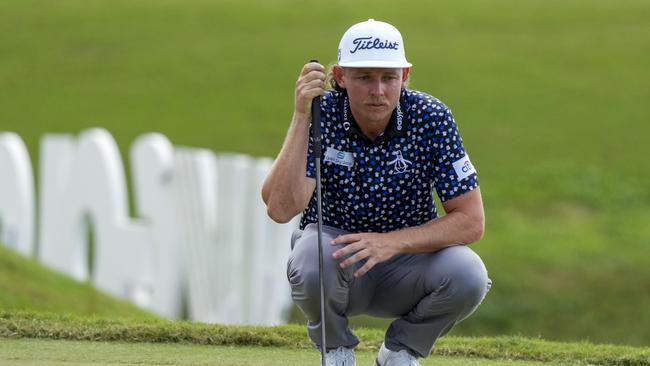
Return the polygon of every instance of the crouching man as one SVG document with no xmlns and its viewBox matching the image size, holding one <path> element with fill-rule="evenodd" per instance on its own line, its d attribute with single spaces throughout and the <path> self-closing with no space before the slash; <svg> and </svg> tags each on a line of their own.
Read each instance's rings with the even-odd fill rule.
<svg viewBox="0 0 650 366">
<path fill-rule="evenodd" d="M 308 333 L 313 342 L 320 347 L 320 304 L 315 186 L 315 159 L 321 159 L 324 269 L 327 365 L 355 365 L 354 348 L 360 342 L 348 325 L 348 317 L 361 314 L 395 319 L 387 330 L 376 361 L 379 366 L 419 365 L 418 359 L 429 355 L 436 340 L 475 311 L 488 291 L 491 283 L 482 260 L 467 245 L 482 239 L 484 228 L 484 212 L 477 174 L 464 147 L 455 121 L 448 107 L 432 96 L 406 87 L 412 65 L 406 60 L 402 35 L 392 24 L 371 20 L 351 26 L 339 43 L 338 62 L 327 76 L 324 67 L 316 62 L 304 65 L 296 84 L 294 113 L 285 142 L 263 186 L 262 195 L 270 217 L 278 222 L 285 222 L 302 212 L 300 229 L 294 233 L 287 271 L 294 301 L 308 319 Z M 312 98 L 320 95 L 323 156 L 313 156 L 310 116 Z M 441 200 L 446 214 L 439 218 L 434 201 L 433 190 Z"/>
</svg>

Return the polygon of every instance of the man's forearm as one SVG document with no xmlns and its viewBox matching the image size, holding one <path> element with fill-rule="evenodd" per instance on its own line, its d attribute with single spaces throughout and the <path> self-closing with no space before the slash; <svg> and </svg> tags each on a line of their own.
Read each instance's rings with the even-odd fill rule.
<svg viewBox="0 0 650 366">
<path fill-rule="evenodd" d="M 468 245 L 481 239 L 483 232 L 483 217 L 474 217 L 467 213 L 461 211 L 458 211 L 447 214 L 441 218 L 430 221 L 422 225 L 403 229 L 387 233 L 398 248 L 401 253 L 415 253 L 434 252 L 453 245 Z"/>
<path fill-rule="evenodd" d="M 295 114 L 282 147 L 264 183 L 262 190 L 262 196 L 270 216 L 276 221 L 285 222 L 302 210 L 307 205 L 310 195 L 310 179 L 306 177 L 307 152 L 309 129 L 308 116 Z"/>
</svg>

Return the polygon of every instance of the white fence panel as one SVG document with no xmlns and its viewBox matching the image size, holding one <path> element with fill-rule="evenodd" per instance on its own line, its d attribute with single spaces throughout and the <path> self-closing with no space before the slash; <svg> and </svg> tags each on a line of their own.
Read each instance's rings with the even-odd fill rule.
<svg viewBox="0 0 650 366">
<path fill-rule="evenodd" d="M 298 225 L 297 219 L 287 224 L 280 225 L 273 222 L 266 214 L 266 208 L 260 196 L 262 184 L 272 164 L 272 159 L 260 158 L 253 165 L 254 172 L 253 177 L 254 187 L 252 191 L 256 193 L 251 210 L 251 226 L 255 230 L 249 230 L 251 236 L 249 241 L 255 245 L 254 251 L 250 261 L 252 268 L 253 281 L 250 286 L 251 296 L 251 305 L 250 310 L 254 316 L 250 319 L 250 324 L 269 325 L 286 323 L 286 313 L 290 305 L 290 289 L 286 276 L 286 262 L 290 252 L 290 240 L 292 232 Z"/>
<path fill-rule="evenodd" d="M 148 303 L 148 293 L 152 287 L 148 266 L 150 234 L 142 224 L 128 217 L 128 198 L 123 166 L 117 145 L 110 134 L 102 129 L 92 129 L 82 132 L 77 141 L 69 136 L 47 136 L 42 143 L 43 169 L 41 176 L 42 197 L 41 214 L 42 226 L 41 234 L 40 257 L 44 263 L 81 281 L 89 279 L 87 231 L 87 219 L 91 220 L 95 235 L 95 250 L 92 280 L 96 286 L 113 295 L 144 305 Z"/>
<path fill-rule="evenodd" d="M 266 210 L 260 196 L 261 185 L 272 161 L 266 158 L 255 159 L 239 154 L 227 154 L 215 155 L 205 150 L 176 148 L 177 199 L 183 230 L 183 244 L 190 249 L 187 263 L 190 313 L 193 320 L 226 324 L 246 324 L 267 325 L 284 323 L 291 303 L 290 294 L 286 278 L 286 260 L 288 256 L 290 236 L 297 224 L 277 225 L 266 216 Z"/>
<path fill-rule="evenodd" d="M 151 283 L 149 309 L 158 314 L 169 317 L 178 317 L 182 309 L 182 292 L 185 259 L 183 250 L 179 243 L 179 232 L 177 222 L 176 202 L 174 200 L 173 184 L 174 176 L 174 148 L 167 138 L 161 134 L 155 133 L 140 136 L 132 146 L 130 153 L 133 180 L 134 196 L 138 213 L 142 218 L 141 222 L 150 232 L 148 247 L 149 251 L 149 258 L 142 264 L 150 266 L 146 271 L 146 281 Z"/>
<path fill-rule="evenodd" d="M 220 291 L 218 277 L 224 275 L 216 260 L 220 254 L 215 244 L 217 235 L 217 222 L 219 218 L 217 214 L 217 192 L 216 157 L 211 151 L 178 147 L 175 151 L 174 183 L 175 195 L 178 215 L 177 220 L 181 234 L 179 245 L 185 250 L 187 287 L 189 313 L 190 319 L 211 323 L 219 321 L 218 315 L 220 302 L 218 295 Z"/>
<path fill-rule="evenodd" d="M 0 242 L 26 256 L 32 256 L 34 252 L 35 194 L 31 161 L 24 143 L 16 133 L 0 133 Z"/>
<path fill-rule="evenodd" d="M 251 229 L 247 223 L 247 217 L 246 203 L 248 196 L 253 193 L 248 189 L 250 158 L 244 155 L 220 155 L 217 161 L 217 175 L 219 183 L 218 228 L 219 233 L 216 243 L 220 256 L 216 259 L 222 275 L 218 279 L 221 291 L 219 295 L 221 305 L 219 315 L 220 323 L 242 324 L 246 322 L 246 313 L 247 303 L 245 287 L 249 280 L 246 235 L 246 231 Z"/>
</svg>

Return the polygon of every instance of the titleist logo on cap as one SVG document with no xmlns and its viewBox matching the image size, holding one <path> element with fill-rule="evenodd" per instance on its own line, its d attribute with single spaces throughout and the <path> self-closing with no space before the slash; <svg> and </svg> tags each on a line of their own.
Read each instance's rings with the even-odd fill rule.
<svg viewBox="0 0 650 366">
<path fill-rule="evenodd" d="M 372 49 L 388 49 L 399 50 L 399 42 L 391 42 L 387 40 L 383 41 L 378 38 L 370 37 L 362 37 L 358 38 L 355 38 L 352 42 L 355 48 L 349 51 L 352 54 L 359 50 Z"/>
</svg>

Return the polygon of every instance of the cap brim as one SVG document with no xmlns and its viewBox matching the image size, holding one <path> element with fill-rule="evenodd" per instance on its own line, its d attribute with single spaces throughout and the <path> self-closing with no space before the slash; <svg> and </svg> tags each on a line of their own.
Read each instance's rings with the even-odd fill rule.
<svg viewBox="0 0 650 366">
<path fill-rule="evenodd" d="M 400 62 L 392 61 L 354 61 L 352 62 L 339 62 L 338 65 L 342 67 L 357 68 L 407 68 L 412 66 L 412 64 L 408 62 L 404 61 L 398 61 Z"/>
</svg>

